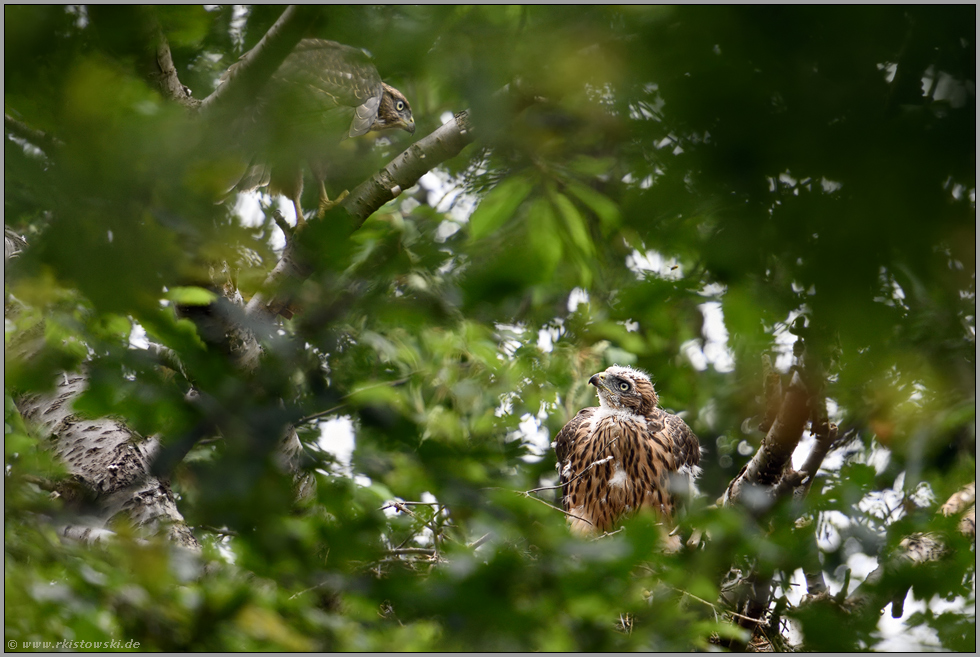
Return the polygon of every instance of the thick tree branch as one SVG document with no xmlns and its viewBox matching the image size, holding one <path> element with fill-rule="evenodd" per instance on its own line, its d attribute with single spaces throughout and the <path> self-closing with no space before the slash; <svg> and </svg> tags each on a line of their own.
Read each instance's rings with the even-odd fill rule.
<svg viewBox="0 0 980 657">
<path fill-rule="evenodd" d="M 334 212 L 322 220 L 335 220 L 342 208 L 352 220 L 352 227 L 355 231 L 373 213 L 404 190 L 416 184 L 423 175 L 441 163 L 455 156 L 475 138 L 468 117 L 468 111 L 463 111 L 426 137 L 413 144 L 372 177 L 355 188 Z M 299 252 L 301 240 L 297 238 L 288 241 L 281 258 L 264 283 L 265 293 L 256 293 L 248 303 L 245 312 L 248 319 L 271 318 L 286 311 L 290 299 L 276 292 L 288 281 L 303 281 L 311 274 L 312 270 L 304 264 Z M 321 221 L 313 218 L 310 223 Z M 267 299 L 270 292 L 273 299 Z"/>
<path fill-rule="evenodd" d="M 249 101 L 255 97 L 260 89 L 275 72 L 307 31 L 317 15 L 317 11 L 307 6 L 290 5 L 256 45 L 228 70 L 226 81 L 200 103 L 200 111 L 206 115 L 227 107 L 236 107 Z"/>
<path fill-rule="evenodd" d="M 836 430 L 830 437 L 830 425 L 824 421 L 820 423 L 826 434 L 820 436 L 802 472 L 797 472 L 791 468 L 791 457 L 801 438 L 810 413 L 811 404 L 806 386 L 798 372 L 794 372 L 789 386 L 784 392 L 779 376 L 767 361 L 764 384 L 767 400 L 767 411 L 763 426 L 769 425 L 767 434 L 752 459 L 731 482 L 723 498 L 723 505 L 741 504 L 757 517 L 761 517 L 779 500 L 798 491 L 803 496 L 836 435 Z M 728 601 L 740 614 L 751 619 L 762 619 L 769 605 L 772 586 L 772 572 L 760 572 L 756 565 L 746 573 L 736 572 L 736 581 Z M 822 575 L 816 576 L 817 568 L 810 566 L 807 575 L 808 589 L 812 592 L 825 591 Z M 739 620 L 740 625 L 752 630 L 752 624 Z M 744 648 L 740 643 L 731 647 Z M 775 400 L 781 396 L 778 408 Z"/>
<path fill-rule="evenodd" d="M 51 435 L 51 447 L 77 481 L 93 494 L 100 509 L 99 520 L 103 526 L 120 513 L 129 518 L 135 526 L 144 528 L 155 534 L 163 533 L 180 546 L 196 549 L 200 546 L 177 509 L 174 496 L 168 484 L 148 474 L 150 464 L 160 446 L 155 437 L 143 438 L 135 434 L 122 423 L 110 418 L 88 420 L 72 413 L 72 403 L 85 389 L 88 380 L 81 374 L 62 374 L 53 393 L 41 395 L 26 395 L 16 398 L 18 409 L 25 420 L 31 422 L 42 431 Z M 81 531 L 87 535 L 92 533 L 69 528 L 63 532 L 67 536 Z M 93 535 L 102 535 L 102 531 L 95 531 Z"/>
<path fill-rule="evenodd" d="M 784 479 L 784 471 L 800 439 L 809 414 L 808 407 L 808 397 L 804 384 L 798 374 L 794 373 L 790 386 L 784 395 L 778 415 L 753 458 L 729 485 L 723 500 L 724 505 L 741 503 L 755 512 L 769 509 L 778 484 L 782 481 L 784 485 L 793 483 L 791 479 Z"/>
<path fill-rule="evenodd" d="M 191 90 L 180 82 L 172 57 L 168 41 L 158 26 L 156 37 L 155 59 L 157 70 L 155 77 L 155 82 L 158 89 L 164 96 L 190 109 L 196 109 L 200 106 L 202 101 L 191 97 Z"/>
<path fill-rule="evenodd" d="M 381 206 L 399 195 L 402 191 L 415 185 L 423 175 L 445 161 L 455 156 L 474 139 L 473 130 L 469 120 L 469 111 L 463 111 L 425 137 L 414 143 L 371 178 L 354 189 L 343 203 L 344 208 L 356 219 L 358 227 Z"/>
<path fill-rule="evenodd" d="M 852 593 L 843 600 L 842 604 L 849 609 L 872 606 L 877 609 L 883 609 L 890 601 L 892 605 L 892 616 L 899 619 L 904 613 L 904 601 L 908 591 L 908 585 L 897 591 L 880 590 L 879 586 L 887 573 L 911 564 L 918 565 L 938 560 L 949 554 L 949 549 L 942 537 L 934 533 L 916 533 L 904 538 L 899 545 L 899 549 L 888 556 L 879 558 L 879 564 Z M 960 533 L 966 536 L 975 538 L 975 505 L 975 481 L 964 486 L 950 497 L 947 501 L 937 512 L 948 517 L 966 511 L 957 528 Z M 845 590 L 841 595 L 847 595 Z"/>
<path fill-rule="evenodd" d="M 11 135 L 25 140 L 38 147 L 47 153 L 62 147 L 63 143 L 54 137 L 40 130 L 35 129 L 5 113 L 4 116 L 4 124 L 5 128 Z"/>
</svg>

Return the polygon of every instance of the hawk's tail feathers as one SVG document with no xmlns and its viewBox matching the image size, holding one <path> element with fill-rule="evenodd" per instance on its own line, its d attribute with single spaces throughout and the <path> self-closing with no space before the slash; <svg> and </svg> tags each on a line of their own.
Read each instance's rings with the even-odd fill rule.
<svg viewBox="0 0 980 657">
<path fill-rule="evenodd" d="M 233 186 L 231 191 L 246 192 L 268 185 L 271 179 L 271 168 L 265 164 L 260 163 L 250 165 L 237 183 Z"/>
</svg>

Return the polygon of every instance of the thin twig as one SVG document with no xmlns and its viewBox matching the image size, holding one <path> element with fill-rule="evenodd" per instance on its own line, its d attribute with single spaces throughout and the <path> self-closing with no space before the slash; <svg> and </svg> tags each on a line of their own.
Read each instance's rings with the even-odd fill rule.
<svg viewBox="0 0 980 657">
<path fill-rule="evenodd" d="M 42 131 L 29 126 L 23 122 L 16 119 L 5 112 L 4 117 L 4 123 L 5 129 L 19 138 L 23 139 L 44 150 L 58 148 L 64 146 L 63 142 L 52 136 Z"/>
<path fill-rule="evenodd" d="M 406 548 L 397 548 L 386 551 L 387 553 L 392 555 L 411 554 L 423 554 L 432 555 L 436 553 L 436 549 L 432 548 L 414 547 L 410 547 Z"/>
<path fill-rule="evenodd" d="M 518 494 L 541 503 L 564 514 L 565 516 L 583 521 L 590 525 L 595 525 L 591 521 L 566 511 L 543 500 L 530 494 L 529 492 L 515 490 L 498 487 L 488 487 L 488 489 L 506 490 L 510 492 Z"/>
<path fill-rule="evenodd" d="M 413 372 L 408 375 L 399 379 L 388 381 L 384 381 L 354 390 L 342 396 L 340 399 L 348 399 L 355 394 L 378 387 L 387 386 L 396 386 L 408 382 L 417 372 Z M 296 421 L 295 425 L 303 424 L 322 417 L 332 414 L 348 405 L 346 402 L 328 409 L 306 416 Z"/>
<path fill-rule="evenodd" d="M 303 36 L 315 14 L 307 7 L 287 6 L 277 21 L 267 31 L 257 45 L 233 65 L 234 70 L 227 77 L 226 81 L 202 101 L 200 108 L 201 113 L 209 113 L 219 106 L 234 106 L 236 101 L 253 97 L 265 82 L 272 76 Z"/>
<path fill-rule="evenodd" d="M 761 625 L 765 624 L 764 620 L 749 617 L 739 613 L 727 609 L 721 608 L 717 605 L 688 592 L 669 585 L 671 588 L 676 591 L 694 599 L 712 608 L 717 615 L 719 610 L 722 614 L 728 614 L 735 617 Z"/>
<path fill-rule="evenodd" d="M 491 532 L 486 532 L 483 536 L 469 544 L 467 544 L 467 547 L 475 550 L 486 542 L 491 536 Z"/>
<path fill-rule="evenodd" d="M 608 462 L 615 457 L 611 455 L 593 462 L 572 479 L 562 484 L 555 486 L 550 486 L 535 488 L 524 492 L 526 493 L 531 493 L 549 490 L 554 490 L 562 488 L 582 477 L 594 467 Z"/>
</svg>

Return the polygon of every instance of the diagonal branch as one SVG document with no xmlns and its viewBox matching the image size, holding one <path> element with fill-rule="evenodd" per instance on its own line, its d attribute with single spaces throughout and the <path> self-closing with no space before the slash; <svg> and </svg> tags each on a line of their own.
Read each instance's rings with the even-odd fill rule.
<svg viewBox="0 0 980 657">
<path fill-rule="evenodd" d="M 808 416 L 808 396 L 803 382 L 798 373 L 794 373 L 789 388 L 785 393 L 777 416 L 759 448 L 753 458 L 729 485 L 724 496 L 724 505 L 730 505 L 749 502 L 748 506 L 755 512 L 758 509 L 764 510 L 770 506 L 765 503 L 781 480 L 785 469 L 802 435 Z M 763 492 L 765 498 L 751 494 L 745 495 L 748 490 Z"/>
<path fill-rule="evenodd" d="M 197 549 L 199 545 L 177 508 L 174 495 L 166 481 L 149 474 L 149 467 L 159 449 L 157 437 L 142 438 L 118 420 L 109 417 L 92 420 L 78 416 L 73 411 L 72 404 L 84 391 L 88 382 L 84 374 L 66 373 L 61 376 L 52 393 L 19 395 L 14 398 L 19 411 L 25 420 L 39 427 L 41 431 L 50 435 L 51 448 L 86 494 L 92 495 L 99 508 L 97 523 L 104 525 L 117 515 L 127 516 L 135 526 L 166 535 L 180 546 Z M 89 527 L 69 526 L 61 531 L 66 536 L 97 538 L 107 536 L 103 526 Z"/>
<path fill-rule="evenodd" d="M 204 114 L 209 114 L 223 108 L 234 107 L 255 97 L 258 91 L 275 72 L 307 31 L 311 23 L 318 15 L 316 10 L 306 6 L 290 5 L 256 45 L 228 70 L 226 81 L 200 103 L 200 111 Z"/>
<path fill-rule="evenodd" d="M 4 116 L 4 127 L 11 135 L 27 141 L 40 148 L 47 153 L 63 146 L 64 144 L 56 138 L 40 130 L 35 129 L 5 113 Z"/>
<path fill-rule="evenodd" d="M 467 111 L 462 111 L 429 135 L 413 144 L 372 177 L 355 188 L 332 214 L 335 218 L 342 208 L 353 221 L 352 227 L 355 231 L 373 213 L 404 190 L 416 184 L 423 175 L 441 163 L 459 154 L 474 138 Z M 271 300 L 261 292 L 254 295 L 246 307 L 246 317 L 250 319 L 271 318 L 288 311 L 289 298 L 277 292 L 287 282 L 305 280 L 313 271 L 304 263 L 299 251 L 299 239 L 288 240 L 280 260 L 267 277 L 263 287 L 272 294 Z M 331 220 L 331 214 L 324 219 Z"/>
</svg>

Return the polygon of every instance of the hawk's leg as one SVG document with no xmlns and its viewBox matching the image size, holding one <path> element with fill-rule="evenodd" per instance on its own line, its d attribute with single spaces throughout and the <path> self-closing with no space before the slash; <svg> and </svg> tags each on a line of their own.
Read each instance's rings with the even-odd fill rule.
<svg viewBox="0 0 980 657">
<path fill-rule="evenodd" d="M 269 185 L 270 194 L 276 195 L 280 194 L 290 199 L 294 207 L 296 215 L 296 230 L 301 228 L 306 224 L 300 201 L 303 189 L 302 169 L 296 168 L 287 169 L 283 172 L 284 166 L 279 169 L 274 167 Z"/>
<path fill-rule="evenodd" d="M 320 201 L 317 215 L 320 219 L 329 211 L 333 209 L 345 199 L 349 194 L 348 190 L 344 190 L 337 198 L 332 201 L 329 198 L 325 188 L 324 182 L 320 179 L 319 184 L 320 191 L 319 196 Z"/>
<path fill-rule="evenodd" d="M 301 196 L 297 195 L 291 199 L 293 204 L 296 215 L 296 229 L 299 229 L 305 225 L 305 217 L 302 210 L 300 202 L 300 197 Z"/>
<path fill-rule="evenodd" d="M 314 179 L 318 185 L 319 197 L 319 206 L 317 216 L 321 218 L 328 212 L 334 208 L 344 200 L 348 195 L 348 190 L 343 191 L 335 200 L 330 200 L 325 187 L 325 180 L 328 179 L 330 172 L 330 161 L 322 157 L 314 157 L 309 160 L 310 168 Z"/>
</svg>

